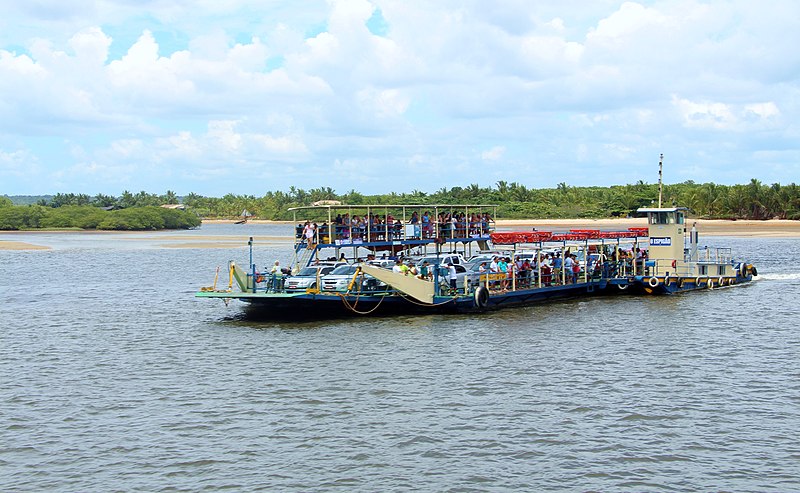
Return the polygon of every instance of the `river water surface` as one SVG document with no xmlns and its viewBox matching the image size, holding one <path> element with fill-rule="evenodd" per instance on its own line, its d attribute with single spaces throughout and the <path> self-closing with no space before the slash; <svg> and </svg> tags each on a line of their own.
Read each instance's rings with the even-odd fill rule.
<svg viewBox="0 0 800 493">
<path fill-rule="evenodd" d="M 201 236 L 246 243 L 247 237 L 291 235 L 290 227 L 271 225 L 205 225 L 197 231 L 138 234 L 0 234 L 1 238 L 50 246 L 53 250 L 0 252 L 0 491 L 521 491 L 800 491 L 800 243 L 795 239 L 704 238 L 709 246 L 731 246 L 736 257 L 752 260 L 762 276 L 750 285 L 665 297 L 596 297 L 469 316 L 420 316 L 293 322 L 243 321 L 239 304 L 193 298 L 193 292 L 212 283 L 215 267 L 231 259 L 248 264 L 247 248 L 174 248 Z M 258 266 L 288 260 L 286 244 L 266 239 L 255 246 Z"/>
</svg>

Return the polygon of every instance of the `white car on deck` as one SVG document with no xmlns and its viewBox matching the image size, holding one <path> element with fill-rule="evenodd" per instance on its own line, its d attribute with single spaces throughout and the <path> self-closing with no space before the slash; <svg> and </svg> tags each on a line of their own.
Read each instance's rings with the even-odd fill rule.
<svg viewBox="0 0 800 493">
<path fill-rule="evenodd" d="M 318 279 L 330 273 L 338 266 L 347 264 L 343 262 L 324 262 L 317 264 L 303 267 L 297 274 L 287 278 L 285 282 L 285 290 L 288 292 L 303 292 L 309 289 L 316 289 Z"/>
</svg>

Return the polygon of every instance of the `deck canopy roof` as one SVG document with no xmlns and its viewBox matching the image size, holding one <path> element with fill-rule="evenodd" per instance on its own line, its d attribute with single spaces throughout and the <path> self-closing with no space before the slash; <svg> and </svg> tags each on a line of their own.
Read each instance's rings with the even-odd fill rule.
<svg viewBox="0 0 800 493">
<path fill-rule="evenodd" d="M 491 209 L 499 206 L 495 204 L 360 204 L 356 205 L 344 204 L 322 204 L 318 205 L 314 205 L 288 208 L 288 211 L 310 210 L 319 209 L 332 209 L 336 210 L 349 209 L 399 209 L 404 208 L 427 209 Z"/>
<path fill-rule="evenodd" d="M 668 208 L 641 208 L 637 209 L 637 213 L 648 213 L 669 212 L 688 211 L 688 208 L 684 207 L 670 207 Z"/>
</svg>

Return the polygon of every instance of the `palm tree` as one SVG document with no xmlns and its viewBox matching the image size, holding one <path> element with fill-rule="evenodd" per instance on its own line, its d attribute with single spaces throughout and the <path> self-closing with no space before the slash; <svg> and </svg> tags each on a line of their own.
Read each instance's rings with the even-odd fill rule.
<svg viewBox="0 0 800 493">
<path fill-rule="evenodd" d="M 178 202 L 178 198 L 175 192 L 171 190 L 167 190 L 167 192 L 161 197 L 161 201 L 166 204 L 177 204 Z"/>
<path fill-rule="evenodd" d="M 766 208 L 764 205 L 764 194 L 762 185 L 760 181 L 754 178 L 753 178 L 746 188 L 748 199 L 750 203 L 750 217 L 754 219 L 761 219 L 765 216 Z"/>
</svg>

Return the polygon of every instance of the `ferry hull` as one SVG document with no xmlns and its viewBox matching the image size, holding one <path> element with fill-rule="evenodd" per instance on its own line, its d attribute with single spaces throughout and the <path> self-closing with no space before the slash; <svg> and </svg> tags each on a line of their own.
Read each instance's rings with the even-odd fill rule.
<svg viewBox="0 0 800 493">
<path fill-rule="evenodd" d="M 244 303 L 248 318 L 275 319 L 318 319 L 360 316 L 379 316 L 413 314 L 440 314 L 479 313 L 511 307 L 530 305 L 556 300 L 596 295 L 613 294 L 617 292 L 604 280 L 600 281 L 509 291 L 487 291 L 488 296 L 482 304 L 474 294 L 453 296 L 436 296 L 431 304 L 421 303 L 409 297 L 396 292 L 376 294 L 346 294 L 342 293 L 306 294 L 219 292 L 199 292 L 196 296 L 206 298 L 216 298 L 228 301 L 236 299 Z"/>
<path fill-rule="evenodd" d="M 692 291 L 715 289 L 743 284 L 751 282 L 754 279 L 752 274 L 743 275 L 737 274 L 736 276 L 718 277 L 698 276 L 700 277 L 645 277 L 643 276 L 637 277 L 634 283 L 637 291 L 647 294 L 675 294 Z"/>
</svg>

